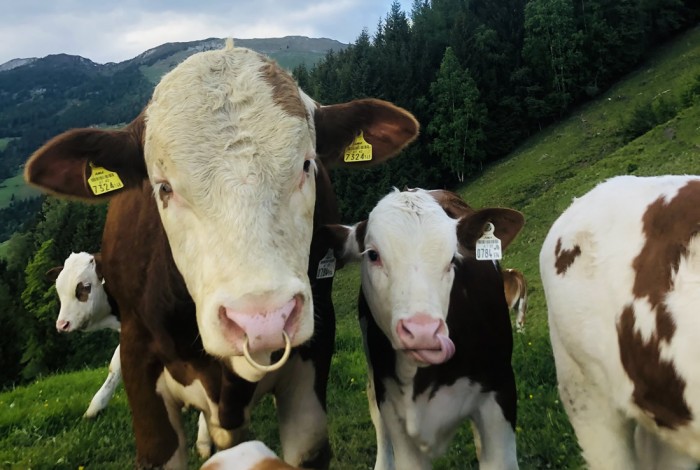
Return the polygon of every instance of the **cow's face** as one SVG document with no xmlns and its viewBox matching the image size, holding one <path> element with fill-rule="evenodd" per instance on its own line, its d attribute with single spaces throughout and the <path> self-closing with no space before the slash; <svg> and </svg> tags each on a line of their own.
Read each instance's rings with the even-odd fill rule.
<svg viewBox="0 0 700 470">
<path fill-rule="evenodd" d="M 126 188 L 141 188 L 145 179 L 152 185 L 154 199 L 176 263 L 195 302 L 199 328 L 205 349 L 214 356 L 233 357 L 240 362 L 241 354 L 250 353 L 252 363 L 267 364 L 273 351 L 309 340 L 313 329 L 313 305 L 307 270 L 316 194 L 315 176 L 318 165 L 366 167 L 389 159 L 417 136 L 418 124 L 409 113 L 386 102 L 369 99 L 322 107 L 303 94 L 285 72 L 257 53 L 228 45 L 225 49 L 200 53 L 190 57 L 162 79 L 145 111 L 122 131 L 87 129 L 69 131 L 51 140 L 34 154 L 25 167 L 25 179 L 50 192 L 87 199 L 103 196 L 91 193 L 85 179 L 91 165 L 117 173 Z M 372 148 L 370 162 L 344 163 L 344 153 L 361 133 Z"/>
<path fill-rule="evenodd" d="M 295 346 L 309 339 L 313 331 L 313 309 L 310 283 L 306 275 L 312 231 L 315 194 L 315 128 L 312 118 L 315 107 L 310 100 L 303 100 L 296 85 L 288 75 L 258 54 L 244 50 L 236 54 L 217 51 L 193 56 L 165 77 L 157 87 L 145 114 L 144 157 L 161 218 L 170 243 L 174 259 L 196 304 L 199 328 L 205 348 L 216 355 L 242 354 L 245 341 L 253 356 L 285 347 L 284 331 Z"/>
<path fill-rule="evenodd" d="M 449 217 L 432 196 L 423 191 L 409 192 L 394 192 L 384 197 L 371 212 L 367 222 L 363 254 L 361 262 L 362 288 L 375 320 L 395 349 L 403 351 L 420 364 L 431 364 L 443 362 L 454 354 L 454 345 L 450 339 L 446 321 L 449 305 L 450 292 L 454 278 L 454 271 L 458 256 L 457 221 Z"/>
<path fill-rule="evenodd" d="M 56 324 L 57 332 L 64 333 L 83 330 L 96 321 L 101 320 L 112 312 L 104 289 L 101 275 L 94 255 L 83 253 L 72 253 L 65 261 L 64 266 L 52 269 L 47 274 L 50 278 L 55 278 L 56 288 L 60 301 L 60 310 Z"/>
<path fill-rule="evenodd" d="M 443 363 L 455 354 L 455 346 L 449 335 L 447 320 L 456 269 L 463 269 L 460 262 L 465 257 L 473 257 L 476 240 L 483 235 L 486 224 L 491 221 L 496 227 L 495 233 L 505 248 L 523 226 L 522 214 L 508 209 L 485 209 L 475 212 L 455 194 L 444 191 L 426 191 L 417 189 L 404 192 L 395 191 L 384 197 L 371 212 L 368 220 L 351 228 L 332 226 L 335 247 L 343 259 L 355 258 L 361 261 L 362 289 L 375 321 L 396 350 L 401 351 L 419 366 Z"/>
</svg>

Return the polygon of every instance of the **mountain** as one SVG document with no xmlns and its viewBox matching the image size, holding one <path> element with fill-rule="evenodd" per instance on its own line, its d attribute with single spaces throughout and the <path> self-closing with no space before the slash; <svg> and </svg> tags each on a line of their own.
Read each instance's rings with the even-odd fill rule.
<svg viewBox="0 0 700 470">
<path fill-rule="evenodd" d="M 199 51 L 222 48 L 225 40 L 217 37 L 196 41 L 164 44 L 149 50 L 129 60 L 118 63 L 98 64 L 86 58 L 63 54 L 50 55 L 43 58 L 15 59 L 0 65 L 0 181 L 15 175 L 27 157 L 47 139 L 69 128 L 78 127 L 118 125 L 129 121 L 138 114 L 150 97 L 154 84 L 166 73 L 187 57 Z M 281 38 L 234 39 L 234 43 L 268 55 L 289 70 L 303 63 L 310 67 L 332 50 L 339 51 L 348 46 L 332 39 L 290 36 Z"/>
</svg>

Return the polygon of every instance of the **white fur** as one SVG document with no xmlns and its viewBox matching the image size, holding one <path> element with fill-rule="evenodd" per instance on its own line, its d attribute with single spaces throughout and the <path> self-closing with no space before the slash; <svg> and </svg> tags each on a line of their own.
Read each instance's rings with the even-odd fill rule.
<svg viewBox="0 0 700 470">
<path fill-rule="evenodd" d="M 266 63 L 260 55 L 246 49 L 229 48 L 193 55 L 164 77 L 156 89 L 146 112 L 145 160 L 161 216 L 176 263 L 196 304 L 198 326 L 205 349 L 217 357 L 242 355 L 241 346 L 235 345 L 222 334 L 219 316 L 220 307 L 252 313 L 273 311 L 299 295 L 304 300 L 299 325 L 292 338 L 292 345 L 298 345 L 309 339 L 313 329 L 313 305 L 307 270 L 315 195 L 315 178 L 306 176 L 303 170 L 304 160 L 315 156 L 315 131 L 313 123 L 313 102 L 306 97 L 298 97 L 308 108 L 305 117 L 291 116 L 275 103 L 271 85 L 261 78 L 260 68 Z M 167 181 L 173 191 L 166 208 L 158 199 L 162 184 Z M 234 264 L 221 250 L 238 255 Z"/>
<path fill-rule="evenodd" d="M 259 441 L 248 441 L 226 450 L 218 453 L 204 463 L 200 470 L 220 470 L 224 469 L 239 470 L 277 470 L 292 469 L 293 467 L 286 465 L 277 458 L 276 454 L 263 443 Z"/>
<path fill-rule="evenodd" d="M 656 333 L 655 317 L 646 298 L 635 300 L 632 291 L 635 275 L 632 265 L 645 243 L 646 236 L 643 232 L 642 217 L 648 206 L 660 197 L 670 201 L 682 186 L 699 178 L 687 176 L 666 176 L 652 178 L 618 177 L 605 182 L 574 202 L 552 226 L 540 253 L 540 267 L 549 313 L 549 325 L 561 397 L 575 430 L 584 455 L 591 469 L 694 468 L 691 459 L 700 460 L 700 422 L 695 418 L 687 425 L 674 430 L 659 427 L 631 398 L 634 388 L 621 363 L 616 325 L 625 306 L 633 302 L 636 330 L 646 342 Z M 700 344 L 695 333 L 700 331 L 700 317 L 697 313 L 700 297 L 699 241 L 697 237 L 690 243 L 688 256 L 682 258 L 672 289 L 664 301 L 677 327 L 670 344 L 662 341 L 660 357 L 673 363 L 677 374 L 686 381 L 685 399 L 695 417 L 700 409 Z M 557 273 L 555 266 L 555 247 L 561 238 L 563 250 L 579 245 L 582 252 L 563 275 Z"/>
</svg>

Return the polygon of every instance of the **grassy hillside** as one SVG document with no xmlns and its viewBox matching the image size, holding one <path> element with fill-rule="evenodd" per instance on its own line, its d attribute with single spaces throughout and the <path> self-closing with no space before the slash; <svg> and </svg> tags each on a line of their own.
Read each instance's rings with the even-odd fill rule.
<svg viewBox="0 0 700 470">
<path fill-rule="evenodd" d="M 578 109 L 562 123 L 540 132 L 510 157 L 488 169 L 479 178 L 461 188 L 460 192 L 472 206 L 509 206 L 523 211 L 527 224 L 516 242 L 507 250 L 503 265 L 523 270 L 530 285 L 530 305 L 525 334 L 515 334 L 514 366 L 518 383 L 519 402 L 518 445 L 521 469 L 577 469 L 583 466 L 573 434 L 558 399 L 546 321 L 546 312 L 538 270 L 538 252 L 549 226 L 576 196 L 580 196 L 606 177 L 629 173 L 644 175 L 671 173 L 700 173 L 700 105 L 682 104 L 682 96 L 695 84 L 700 72 L 700 29 L 695 29 L 656 53 L 643 67 L 588 106 Z M 96 370 L 51 377 L 31 385 L 0 394 L 0 462 L 8 468 L 110 468 L 127 468 L 133 460 L 133 439 L 130 429 L 128 407 L 121 389 L 102 417 L 89 422 L 80 418 L 92 394 L 100 385 L 106 370 Z M 337 353 L 334 359 L 329 392 L 329 410 L 334 469 L 372 468 L 375 448 L 374 434 L 367 409 L 365 394 L 365 366 L 354 312 L 359 270 L 350 266 L 337 275 L 334 296 L 338 319 Z M 446 456 L 436 463 L 435 469 L 478 468 L 468 426 L 463 427 Z M 626 137 L 633 117 L 650 105 L 655 110 L 667 109 L 672 103 L 670 117 L 633 140 Z M 254 413 L 253 436 L 277 446 L 272 400 L 266 400 Z M 190 441 L 193 445 L 195 413 L 187 413 Z"/>
</svg>

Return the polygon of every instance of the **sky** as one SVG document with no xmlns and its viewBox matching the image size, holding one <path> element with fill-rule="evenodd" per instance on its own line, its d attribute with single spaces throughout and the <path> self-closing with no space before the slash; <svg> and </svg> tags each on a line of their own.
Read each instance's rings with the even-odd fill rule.
<svg viewBox="0 0 700 470">
<path fill-rule="evenodd" d="M 345 43 L 353 43 L 364 27 L 373 36 L 379 20 L 385 18 L 393 0 L 110 0 L 0 0 L 0 64 L 16 58 L 43 57 L 50 54 L 63 53 L 85 57 L 97 63 L 118 62 L 130 59 L 149 49 L 167 42 L 185 42 L 213 37 L 256 38 L 281 37 L 291 35 L 332 38 Z M 412 0 L 399 0 L 403 11 L 410 13 Z"/>
</svg>

